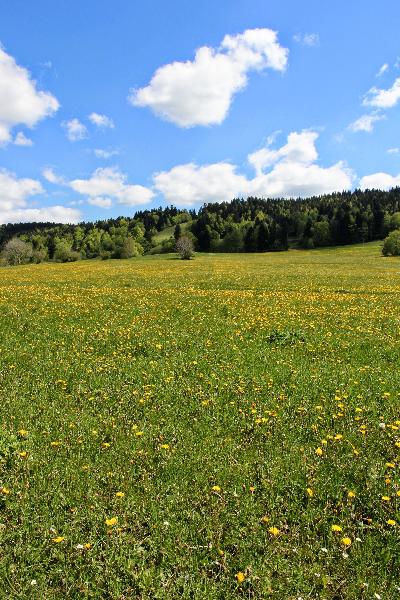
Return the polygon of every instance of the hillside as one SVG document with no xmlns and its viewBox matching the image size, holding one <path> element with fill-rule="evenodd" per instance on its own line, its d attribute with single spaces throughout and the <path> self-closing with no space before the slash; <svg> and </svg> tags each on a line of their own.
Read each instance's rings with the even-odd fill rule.
<svg viewBox="0 0 400 600">
<path fill-rule="evenodd" d="M 126 258 L 143 254 L 173 252 L 176 238 L 184 235 L 191 236 L 196 250 L 206 252 L 261 252 L 286 250 L 290 247 L 311 248 L 352 244 L 382 239 L 391 231 L 400 227 L 400 188 L 394 188 L 388 192 L 373 190 L 346 192 L 303 199 L 269 199 L 249 198 L 245 200 L 236 199 L 228 203 L 205 204 L 197 211 L 179 210 L 173 206 L 137 212 L 132 218 L 126 217 L 76 225 L 60 225 L 33 223 L 0 226 L 0 247 L 16 235 L 30 245 L 37 262 L 47 258 L 66 261 L 82 258 Z"/>
</svg>

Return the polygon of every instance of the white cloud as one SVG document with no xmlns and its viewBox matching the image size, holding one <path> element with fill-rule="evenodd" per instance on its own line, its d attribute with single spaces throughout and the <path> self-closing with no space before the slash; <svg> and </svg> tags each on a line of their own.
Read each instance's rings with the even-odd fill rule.
<svg viewBox="0 0 400 600">
<path fill-rule="evenodd" d="M 153 178 L 155 187 L 164 197 L 167 202 L 177 205 L 192 206 L 199 203 L 228 201 L 237 196 L 247 195 L 248 185 L 247 179 L 243 176 L 236 174 L 236 167 L 228 163 L 221 162 L 215 164 L 200 166 L 190 163 L 177 166 L 168 171 L 155 174 Z"/>
<path fill-rule="evenodd" d="M 78 223 L 81 219 L 81 214 L 79 210 L 70 208 L 60 205 L 38 208 L 34 208 L 16 209 L 8 211 L 0 211 L 0 224 L 26 222 L 37 222 L 68 223 Z"/>
<path fill-rule="evenodd" d="M 76 118 L 70 120 L 62 123 L 62 125 L 66 130 L 66 134 L 68 139 L 73 142 L 81 140 L 87 137 L 87 127 Z"/>
<path fill-rule="evenodd" d="M 35 81 L 31 79 L 29 72 L 24 68 L 17 65 L 13 57 L 6 53 L 0 46 L 0 144 L 4 144 L 11 141 L 11 131 L 17 124 L 23 124 L 31 128 L 35 126 L 40 120 L 55 113 L 59 109 L 59 104 L 56 98 L 48 92 L 41 91 L 37 90 Z"/>
<path fill-rule="evenodd" d="M 37 208 L 28 207 L 27 203 L 30 198 L 38 195 L 44 192 L 43 188 L 39 181 L 28 178 L 23 178 L 19 179 L 16 175 L 5 170 L 0 170 L 0 224 L 15 222 L 29 222 L 50 221 L 63 223 L 78 222 L 80 215 L 79 211 L 62 206 L 53 206 Z"/>
<path fill-rule="evenodd" d="M 98 149 L 94 149 L 94 153 L 97 158 L 100 158 L 107 159 L 111 157 L 119 154 L 119 150 L 110 150 Z"/>
<path fill-rule="evenodd" d="M 272 170 L 267 174 L 261 175 L 252 180 L 251 185 L 251 192 L 253 196 L 277 198 L 282 197 L 289 198 L 306 197 L 351 189 L 353 176 L 351 172 L 346 166 L 344 162 L 340 161 L 329 167 L 321 167 L 316 164 L 310 164 L 298 162 L 292 162 L 288 160 L 282 160 L 276 164 Z"/>
<path fill-rule="evenodd" d="M 110 198 L 104 197 L 98 196 L 100 197 L 88 198 L 88 204 L 107 209 L 111 207 L 112 205 L 112 201 Z"/>
<path fill-rule="evenodd" d="M 364 98 L 363 103 L 364 106 L 373 106 L 379 108 L 390 108 L 395 106 L 399 102 L 400 98 L 400 77 L 395 80 L 391 88 L 385 89 L 381 89 L 373 87 L 368 91 Z"/>
<path fill-rule="evenodd" d="M 388 154 L 399 154 L 400 152 L 400 148 L 396 147 L 392 148 L 389 148 L 387 151 Z"/>
<path fill-rule="evenodd" d="M 268 68 L 283 72 L 287 64 L 288 50 L 278 43 L 276 32 L 266 28 L 246 30 L 243 34 L 225 36 L 220 47 L 216 49 L 205 46 L 197 50 L 193 61 L 171 63 L 161 67 L 155 72 L 148 86 L 132 91 L 129 99 L 132 105 L 151 108 L 157 115 L 182 127 L 201 125 L 219 124 L 226 118 L 234 95 L 246 87 L 248 80 L 247 75 L 251 70 L 260 71 Z"/>
<path fill-rule="evenodd" d="M 70 187 L 79 193 L 88 197 L 91 201 L 96 200 L 98 206 L 100 198 L 104 208 L 106 202 L 110 207 L 114 199 L 117 203 L 132 206 L 144 204 L 150 201 L 154 195 L 153 191 L 143 186 L 127 184 L 126 181 L 127 177 L 117 167 L 97 168 L 89 179 L 76 179 L 69 182 Z"/>
<path fill-rule="evenodd" d="M 388 190 L 394 187 L 400 186 L 400 175 L 394 176 L 384 172 L 378 172 L 376 173 L 362 177 L 359 184 L 361 189 L 373 189 Z"/>
<path fill-rule="evenodd" d="M 114 124 L 113 120 L 105 115 L 96 113 L 97 112 L 92 112 L 88 117 L 91 122 L 95 125 L 100 128 L 114 128 Z"/>
<path fill-rule="evenodd" d="M 389 68 L 389 67 L 388 63 L 384 63 L 380 68 L 376 74 L 376 77 L 379 77 L 385 73 Z"/>
<path fill-rule="evenodd" d="M 274 150 L 268 147 L 249 154 L 248 161 L 255 168 L 256 176 L 251 179 L 237 173 L 235 165 L 224 162 L 202 166 L 191 163 L 177 166 L 170 170 L 155 174 L 153 178 L 155 189 L 164 195 L 166 201 L 177 205 L 192 206 L 199 203 L 228 201 L 235 197 L 257 196 L 262 197 L 304 197 L 345 190 L 351 188 L 353 175 L 343 162 L 338 162 L 329 167 L 321 167 L 316 162 L 318 155 L 315 145 L 318 133 L 314 131 L 291 132 L 287 138 L 287 143 L 280 148 Z M 270 167 L 269 171 L 265 173 L 266 167 Z"/>
<path fill-rule="evenodd" d="M 293 37 L 294 41 L 303 45 L 312 47 L 314 46 L 318 46 L 320 42 L 319 35 L 320 34 L 314 33 L 307 33 L 303 34 L 295 34 Z"/>
<path fill-rule="evenodd" d="M 52 168 L 48 167 L 47 167 L 43 169 L 42 174 L 45 179 L 49 182 L 53 184 L 63 185 L 66 183 L 65 179 L 61 176 L 57 175 Z"/>
<path fill-rule="evenodd" d="M 6 170 L 2 169 L 0 172 L 0 212 L 12 210 L 16 207 L 22 207 L 26 205 L 26 201 L 30 196 L 34 196 L 43 192 L 43 189 L 39 181 L 30 178 L 18 179 L 16 175 Z"/>
<path fill-rule="evenodd" d="M 14 145 L 25 147 L 29 147 L 33 145 L 33 141 L 29 138 L 25 136 L 26 135 L 22 132 L 18 132 L 15 137 L 13 141 Z"/>
<path fill-rule="evenodd" d="M 351 131 L 356 132 L 362 131 L 367 132 L 372 132 L 374 127 L 374 123 L 381 120 L 387 118 L 383 115 L 379 114 L 371 114 L 369 115 L 365 114 L 360 117 L 355 121 L 351 123 L 348 127 Z"/>
<path fill-rule="evenodd" d="M 293 132 L 288 135 L 287 143 L 278 150 L 274 150 L 268 149 L 272 142 L 270 137 L 267 141 L 267 146 L 248 155 L 248 160 L 255 170 L 258 176 L 269 166 L 282 159 L 296 163 L 310 163 L 316 160 L 318 156 L 315 146 L 315 142 L 318 137 L 318 133 L 311 131 L 302 131 L 301 133 Z"/>
</svg>

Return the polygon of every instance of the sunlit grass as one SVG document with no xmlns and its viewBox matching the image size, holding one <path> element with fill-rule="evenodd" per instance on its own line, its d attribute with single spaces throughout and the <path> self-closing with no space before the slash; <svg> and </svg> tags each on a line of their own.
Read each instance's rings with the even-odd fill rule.
<svg viewBox="0 0 400 600">
<path fill-rule="evenodd" d="M 0 597 L 9 598 L 218 599 L 237 598 L 353 598 L 397 598 L 399 586 L 400 455 L 400 259 L 382 258 L 377 244 L 356 247 L 259 255 L 200 255 L 193 261 L 180 261 L 168 256 L 118 261 L 87 261 L 67 265 L 48 264 L 0 270 L 0 321 L 2 337 L 0 359 L 1 428 L 0 433 L 0 576 L 2 583 Z"/>
</svg>

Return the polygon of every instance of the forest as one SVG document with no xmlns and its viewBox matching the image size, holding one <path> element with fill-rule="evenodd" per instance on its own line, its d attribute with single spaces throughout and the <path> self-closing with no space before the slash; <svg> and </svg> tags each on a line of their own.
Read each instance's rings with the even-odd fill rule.
<svg viewBox="0 0 400 600">
<path fill-rule="evenodd" d="M 123 217 L 76 224 L 30 223 L 0 225 L 0 249 L 12 239 L 17 237 L 29 247 L 29 262 L 52 260 L 63 262 L 94 258 L 128 258 L 140 255 L 173 252 L 176 240 L 183 236 L 191 237 L 196 250 L 202 252 L 254 252 L 283 251 L 291 247 L 309 249 L 326 246 L 337 246 L 383 239 L 389 233 L 400 228 L 400 187 L 387 191 L 371 190 L 335 193 L 302 199 L 264 199 L 258 198 L 234 199 L 230 202 L 204 204 L 199 210 L 182 210 L 172 206 L 162 207 L 136 212 L 133 217 Z"/>
</svg>

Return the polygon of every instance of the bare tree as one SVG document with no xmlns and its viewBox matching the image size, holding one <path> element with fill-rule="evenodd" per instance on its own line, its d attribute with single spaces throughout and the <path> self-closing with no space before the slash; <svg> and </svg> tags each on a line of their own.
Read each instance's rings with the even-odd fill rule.
<svg viewBox="0 0 400 600">
<path fill-rule="evenodd" d="M 176 252 L 180 255 L 181 259 L 185 259 L 188 260 L 194 256 L 194 248 L 192 240 L 188 236 L 183 236 L 178 239 L 175 246 Z"/>
<path fill-rule="evenodd" d="M 32 249 L 31 245 L 15 237 L 8 241 L 5 245 L 2 254 L 3 261 L 8 265 L 17 265 L 24 264 L 29 262 L 32 256 Z"/>
</svg>

